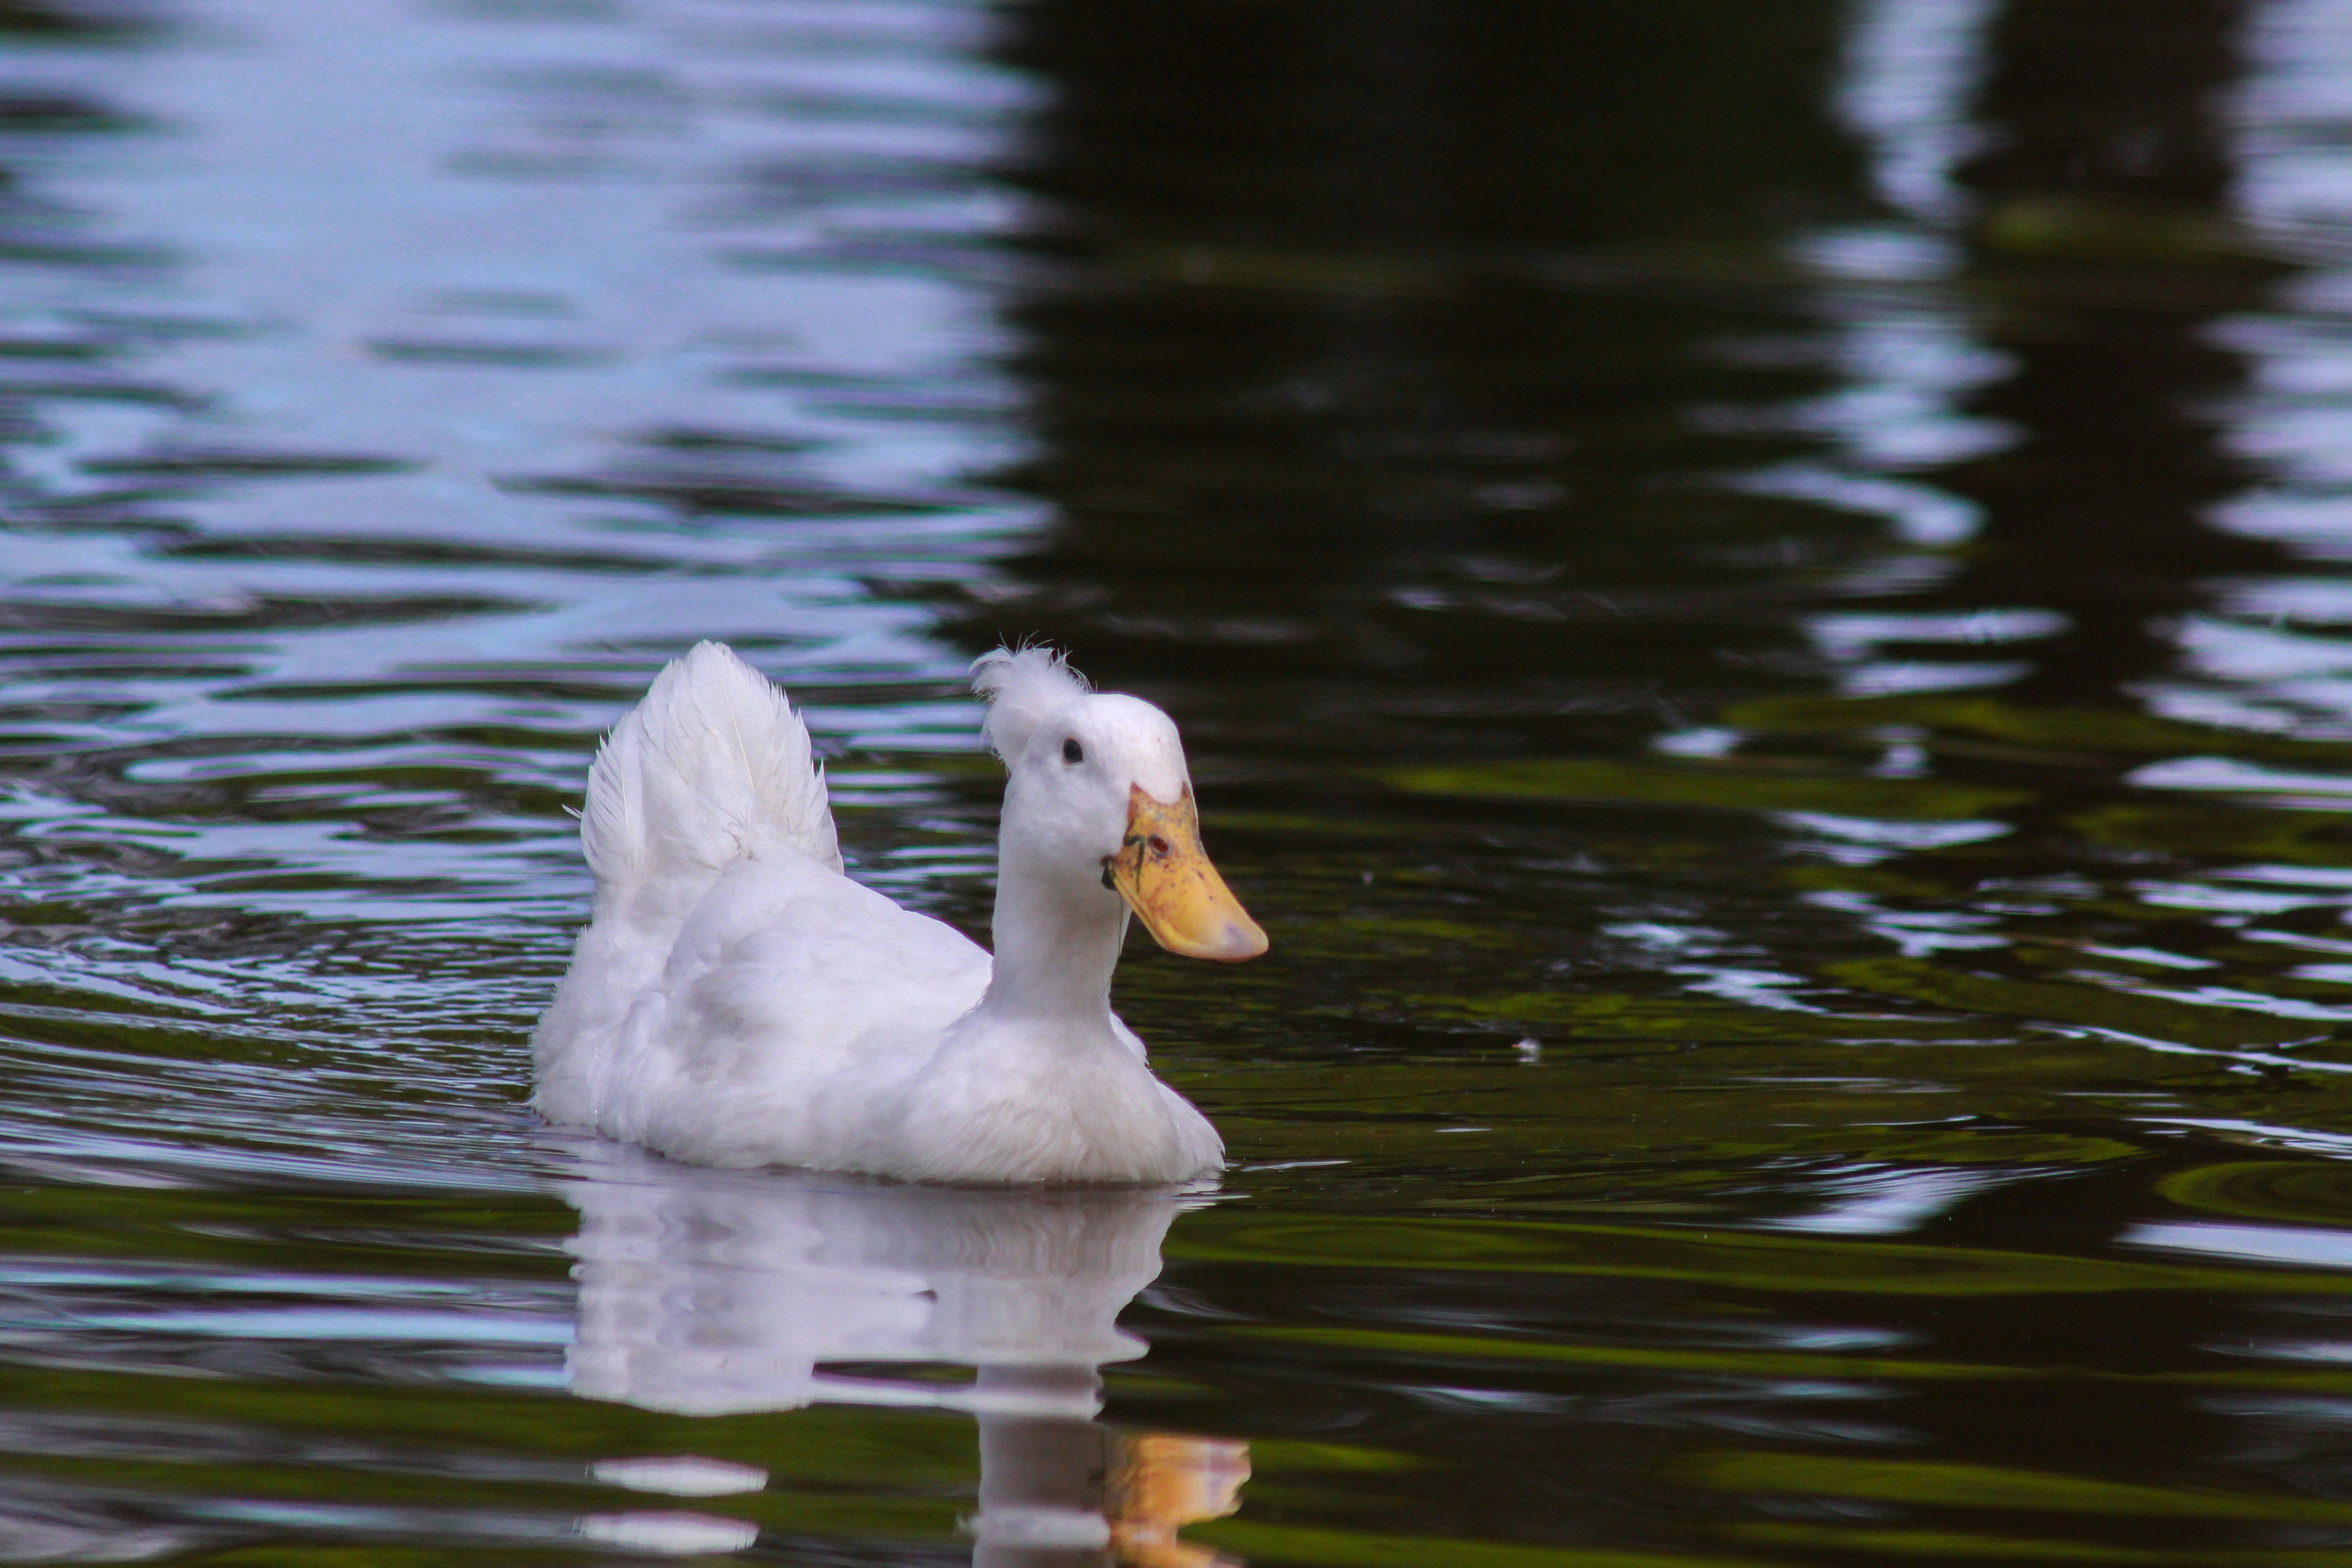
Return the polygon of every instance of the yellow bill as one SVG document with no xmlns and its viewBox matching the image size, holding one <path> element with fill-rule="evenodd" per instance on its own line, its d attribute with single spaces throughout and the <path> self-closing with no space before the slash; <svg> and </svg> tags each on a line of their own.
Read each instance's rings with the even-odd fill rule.
<svg viewBox="0 0 2352 1568">
<path fill-rule="evenodd" d="M 1268 939 L 1227 887 L 1202 847 L 1195 805 L 1188 784 L 1174 803 L 1160 803 L 1138 785 L 1130 785 L 1129 823 L 1120 851 L 1104 861 L 1104 884 L 1118 891 L 1162 948 L 1181 955 L 1228 962 L 1250 960 L 1268 951 Z"/>
</svg>

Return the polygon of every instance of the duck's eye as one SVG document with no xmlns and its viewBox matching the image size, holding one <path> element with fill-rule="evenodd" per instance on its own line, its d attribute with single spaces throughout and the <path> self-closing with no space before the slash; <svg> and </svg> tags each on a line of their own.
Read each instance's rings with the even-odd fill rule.
<svg viewBox="0 0 2352 1568">
<path fill-rule="evenodd" d="M 1169 841 L 1161 836 L 1153 835 L 1149 837 L 1149 848 L 1154 857 L 1164 857 L 1170 852 L 1171 847 Z"/>
<path fill-rule="evenodd" d="M 1063 742 L 1062 755 L 1066 763 L 1076 764 L 1084 763 L 1085 753 L 1080 742 L 1073 737 Z"/>
</svg>

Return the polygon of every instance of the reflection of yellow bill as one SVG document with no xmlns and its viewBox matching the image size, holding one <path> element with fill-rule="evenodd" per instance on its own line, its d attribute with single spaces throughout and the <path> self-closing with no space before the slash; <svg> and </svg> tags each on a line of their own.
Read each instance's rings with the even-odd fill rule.
<svg viewBox="0 0 2352 1568">
<path fill-rule="evenodd" d="M 1211 1550 L 1179 1539 L 1177 1532 L 1184 1524 L 1227 1516 L 1239 1510 L 1241 1488 L 1250 1476 L 1246 1442 L 1143 1432 L 1121 1438 L 1122 1458 L 1108 1478 L 1108 1510 L 1116 1556 L 1122 1568 L 1234 1568 L 1230 1560 Z"/>
<path fill-rule="evenodd" d="M 1182 955 L 1229 962 L 1246 961 L 1267 952 L 1267 937 L 1231 892 L 1202 847 L 1195 805 L 1188 784 L 1174 803 L 1160 803 L 1138 785 L 1130 785 L 1129 816 L 1121 850 L 1104 861 L 1104 883 L 1119 892 L 1161 947 Z"/>
</svg>

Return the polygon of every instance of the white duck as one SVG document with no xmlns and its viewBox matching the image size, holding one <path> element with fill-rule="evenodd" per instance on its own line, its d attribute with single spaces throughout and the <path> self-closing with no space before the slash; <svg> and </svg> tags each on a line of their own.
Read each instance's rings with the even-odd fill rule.
<svg viewBox="0 0 2352 1568">
<path fill-rule="evenodd" d="M 599 751 L 583 814 L 583 842 L 597 883 L 593 920 L 534 1037 L 540 1110 L 696 1164 L 782 1164 L 961 1183 L 1177 1182 L 1219 1170 L 1223 1142 L 1206 1117 L 1150 1072 L 1141 1041 L 1111 1013 L 1108 993 L 1131 909 L 1171 952 L 1232 962 L 1258 956 L 1268 942 L 1202 853 L 1183 753 L 1173 721 L 1133 696 L 1093 693 L 1050 649 L 996 650 L 975 663 L 974 689 L 990 700 L 984 736 L 1011 771 L 1001 824 L 994 959 L 946 924 L 900 907 L 845 876 L 824 785 L 803 724 L 782 692 L 723 646 L 705 642 L 667 668 Z"/>
</svg>

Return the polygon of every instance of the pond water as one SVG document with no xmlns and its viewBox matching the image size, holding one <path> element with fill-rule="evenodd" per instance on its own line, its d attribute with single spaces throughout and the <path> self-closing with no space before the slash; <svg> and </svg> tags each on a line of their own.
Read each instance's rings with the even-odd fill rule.
<svg viewBox="0 0 2352 1568">
<path fill-rule="evenodd" d="M 362 1568 L 605 1561 L 1538 1568 L 2035 1562 L 2294 1568 L 2352 1563 L 2352 5 L 2344 0 L 0 0 L 0 1561 Z M 588 900 L 572 818 L 598 734 L 692 641 L 727 639 L 806 704 L 856 877 L 984 937 L 1000 769 L 977 750 L 968 660 L 1033 635 L 1185 726 L 1211 847 L 1275 944 L 1239 971 L 1130 946 L 1117 996 L 1168 1076 L 1220 1121 L 1234 1164 L 1213 1192 L 957 1192 L 675 1166 L 534 1119 L 526 1045 Z"/>
</svg>

